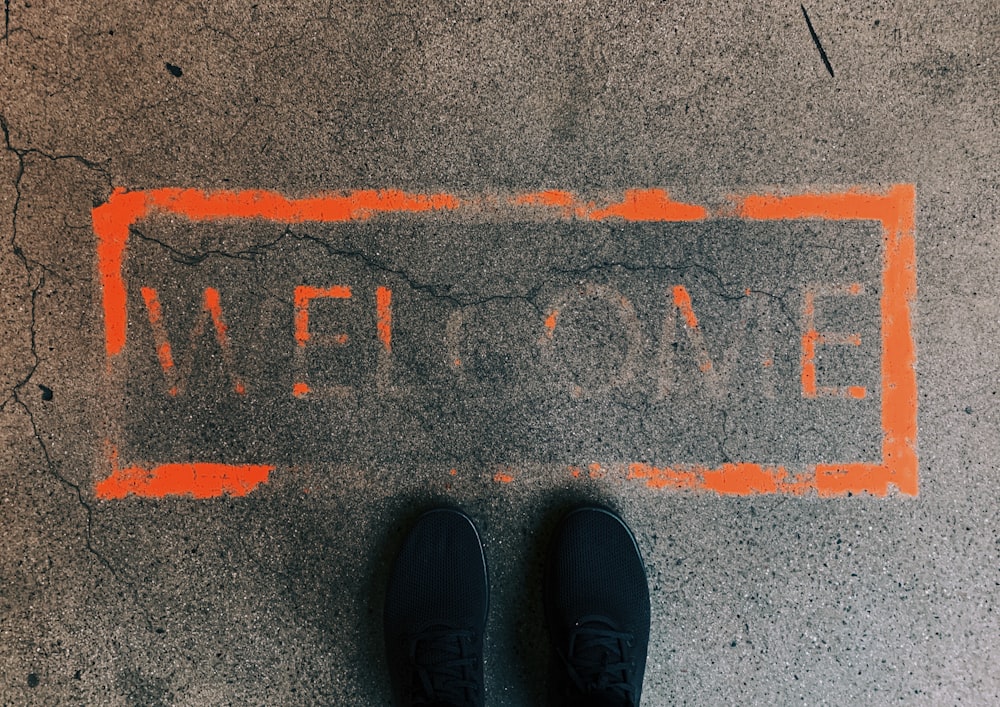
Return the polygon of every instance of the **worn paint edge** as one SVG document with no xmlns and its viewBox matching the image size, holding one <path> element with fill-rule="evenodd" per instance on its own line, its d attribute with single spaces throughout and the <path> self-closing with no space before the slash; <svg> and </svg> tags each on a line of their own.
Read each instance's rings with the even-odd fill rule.
<svg viewBox="0 0 1000 707">
<path fill-rule="evenodd" d="M 823 219 L 880 221 L 885 249 L 882 276 L 882 463 L 809 464 L 805 473 L 792 475 L 783 467 L 748 463 L 726 464 L 714 469 L 696 466 L 658 467 L 638 461 L 629 466 L 628 478 L 643 480 L 651 487 L 703 489 L 725 494 L 781 493 L 799 495 L 814 490 L 823 497 L 857 492 L 885 496 L 893 484 L 905 495 L 918 495 L 916 356 L 910 314 L 917 289 L 914 232 L 915 188 L 910 184 L 896 184 L 886 193 L 871 193 L 857 187 L 840 193 L 779 196 L 768 194 L 731 197 L 738 217 L 753 220 Z M 415 213 L 458 208 L 464 203 L 451 194 L 411 194 L 394 190 L 366 190 L 294 200 L 273 192 L 254 190 L 238 192 L 170 188 L 132 192 L 116 187 L 106 203 L 94 208 L 92 215 L 105 318 L 105 342 L 109 363 L 124 348 L 127 322 L 126 293 L 122 270 L 130 225 L 156 211 L 177 214 L 195 220 L 255 218 L 285 223 L 364 220 L 377 213 Z M 198 498 L 200 493 L 242 495 L 267 480 L 272 465 L 163 464 L 146 470 L 136 467 L 121 471 L 114 463 L 111 476 L 96 485 L 99 498 L 117 498 L 162 488 L 167 479 L 213 479 L 195 490 L 191 480 L 188 493 Z M 699 221 L 710 215 L 704 207 L 672 201 L 665 190 L 626 190 L 623 201 L 602 207 L 579 201 L 569 192 L 554 190 L 524 194 L 509 200 L 516 207 L 558 209 L 564 217 L 599 220 L 615 217 L 633 221 Z"/>
</svg>

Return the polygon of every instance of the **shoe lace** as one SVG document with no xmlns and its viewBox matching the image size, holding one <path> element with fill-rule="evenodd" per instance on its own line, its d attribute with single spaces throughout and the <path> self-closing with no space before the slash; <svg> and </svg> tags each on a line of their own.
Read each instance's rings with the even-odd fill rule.
<svg viewBox="0 0 1000 707">
<path fill-rule="evenodd" d="M 479 699 L 480 684 L 475 675 L 478 658 L 473 649 L 474 635 L 472 631 L 436 626 L 409 637 L 409 657 L 413 670 L 410 688 L 410 700 L 413 705 L 439 705 L 446 707 L 476 703 Z"/>
<path fill-rule="evenodd" d="M 581 696 L 598 695 L 620 702 L 623 706 L 633 705 L 635 697 L 632 675 L 637 667 L 630 654 L 634 643 L 633 635 L 619 630 L 611 620 L 598 616 L 587 616 L 582 618 L 570 632 L 566 661 L 571 682 Z"/>
</svg>

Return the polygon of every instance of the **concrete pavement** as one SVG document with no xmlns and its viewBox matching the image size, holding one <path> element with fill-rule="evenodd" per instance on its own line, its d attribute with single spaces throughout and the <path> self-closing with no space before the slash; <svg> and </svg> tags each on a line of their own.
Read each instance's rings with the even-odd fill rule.
<svg viewBox="0 0 1000 707">
<path fill-rule="evenodd" d="M 654 623 L 643 704 L 993 704 L 1000 701 L 997 598 L 1000 575 L 997 486 L 1000 302 L 998 298 L 998 9 L 987 3 L 844 4 L 450 3 L 141 4 L 6 3 L 0 71 L 0 274 L 0 490 L 0 704 L 386 705 L 380 611 L 389 558 L 413 517 L 433 503 L 459 504 L 480 524 L 493 586 L 486 669 L 489 705 L 536 705 L 545 691 L 545 643 L 538 592 L 544 546 L 561 508 L 586 498 L 614 505 L 635 529 L 651 581 Z"/>
</svg>

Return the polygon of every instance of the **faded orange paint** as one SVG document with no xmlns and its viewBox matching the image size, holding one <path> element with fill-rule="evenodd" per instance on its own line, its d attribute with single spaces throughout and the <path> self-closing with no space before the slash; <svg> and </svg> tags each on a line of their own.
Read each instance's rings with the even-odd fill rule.
<svg viewBox="0 0 1000 707">
<path fill-rule="evenodd" d="M 166 371 L 169 371 L 174 368 L 174 363 L 172 357 L 171 350 L 169 342 L 164 342 L 157 346 L 157 356 L 162 368 Z"/>
<path fill-rule="evenodd" d="M 882 326 L 882 394 L 883 462 L 890 470 L 890 479 L 902 492 L 914 495 L 918 494 L 918 463 L 916 447 L 918 398 L 915 368 L 916 356 L 911 326 L 910 308 L 917 291 L 914 211 L 915 191 L 913 185 L 898 185 L 891 190 L 884 206 L 883 222 L 885 246 L 883 273 L 883 290 L 880 303 Z"/>
<path fill-rule="evenodd" d="M 169 496 L 190 496 L 201 499 L 224 495 L 245 496 L 261 484 L 266 483 L 274 467 L 269 465 L 234 465 L 202 462 L 158 465 L 148 469 L 137 466 L 124 469 L 119 468 L 116 448 L 109 444 L 109 460 L 112 466 L 112 473 L 95 486 L 96 497 L 107 500 L 124 498 L 129 495 L 158 498 Z"/>
<path fill-rule="evenodd" d="M 310 388 L 307 383 L 301 382 L 295 382 L 293 385 L 293 389 L 292 393 L 294 397 L 301 398 L 307 396 L 310 392 Z"/>
<path fill-rule="evenodd" d="M 811 328 L 802 333 L 801 345 L 800 378 L 802 393 L 805 398 L 817 398 L 816 366 L 815 361 L 818 332 Z"/>
<path fill-rule="evenodd" d="M 168 384 L 168 394 L 173 397 L 177 396 L 184 385 L 185 378 L 190 374 L 190 358 L 183 371 L 177 371 L 173 357 L 172 348 L 167 334 L 157 290 L 150 287 L 142 287 L 141 292 L 146 308 L 156 347 L 157 357 Z M 241 378 L 235 373 L 232 351 L 227 334 L 228 328 L 223 316 L 219 293 L 215 288 L 205 288 L 203 307 L 211 319 L 226 369 L 229 373 L 236 393 L 242 395 L 247 391 Z M 191 334 L 191 346 L 200 338 L 204 330 L 204 319 L 200 319 Z"/>
<path fill-rule="evenodd" d="M 799 496 L 816 487 L 809 474 L 791 475 L 783 466 L 767 466 L 751 463 L 728 463 L 716 468 L 693 465 L 684 465 L 673 467 L 658 467 L 645 463 L 631 463 L 628 469 L 627 479 L 642 480 L 651 488 L 670 488 L 678 490 L 712 491 L 721 495 L 745 495 L 780 492 Z"/>
<path fill-rule="evenodd" d="M 805 320 L 810 321 L 814 320 L 815 316 L 815 291 L 811 288 L 807 288 L 804 293 L 803 298 L 803 316 Z"/>
<path fill-rule="evenodd" d="M 742 495 L 749 495 L 755 493 L 776 493 L 778 479 L 786 477 L 787 473 L 782 467 L 767 468 L 757 464 L 747 463 L 738 464 L 725 464 L 717 469 L 702 469 L 701 474 L 705 488 L 721 494 Z"/>
<path fill-rule="evenodd" d="M 232 351 L 228 337 L 228 328 L 223 315 L 220 296 L 218 290 L 208 286 L 204 292 L 204 307 L 210 314 L 216 334 L 216 338 L 221 350 L 225 366 L 230 372 L 234 370 Z M 234 391 L 241 395 L 245 394 L 245 384 L 235 373 L 231 373 L 233 384 Z"/>
<path fill-rule="evenodd" d="M 215 497 L 223 495 L 244 496 L 261 484 L 267 482 L 273 466 L 263 465 L 233 465 L 201 462 L 197 463 L 164 464 L 147 469 L 136 466 L 119 470 L 97 484 L 95 489 L 96 497 L 107 500 L 124 498 L 130 494 L 142 497 L 189 496 L 199 499 Z"/>
<path fill-rule="evenodd" d="M 882 327 L 881 348 L 882 462 L 815 464 L 792 476 L 784 468 L 748 463 L 728 464 L 713 470 L 702 467 L 659 468 L 637 462 L 629 467 L 628 478 L 639 479 L 656 488 L 684 488 L 710 490 L 720 494 L 817 492 L 822 496 L 866 492 L 885 496 L 891 484 L 910 496 L 918 493 L 917 434 L 917 392 L 910 310 L 916 291 L 916 258 L 913 232 L 915 191 L 912 185 L 896 185 L 885 193 L 871 193 L 856 189 L 840 194 L 756 195 L 735 198 L 735 216 L 756 220 L 807 219 L 878 221 L 882 224 L 884 247 L 880 309 Z M 187 189 L 162 189 L 133 193 L 117 187 L 107 202 L 92 211 L 105 319 L 105 341 L 109 365 L 125 346 L 127 329 L 126 287 L 121 273 L 130 224 L 154 213 L 176 214 L 195 220 L 250 218 L 286 223 L 362 220 L 383 212 L 425 212 L 457 209 L 475 201 L 461 201 L 449 194 L 416 195 L 395 191 L 358 191 L 343 195 L 291 200 L 274 193 L 257 191 L 208 193 Z M 183 493 L 221 495 L 266 482 L 268 466 L 231 467 L 230 465 L 165 464 L 150 470 L 114 468 L 111 476 L 98 484 L 101 493 L 119 493 L 123 485 L 147 490 L 163 488 L 165 476 L 190 479 L 171 488 L 188 489 Z M 515 197 L 515 206 L 558 208 L 568 217 L 595 220 L 613 217 L 637 221 L 687 221 L 707 218 L 704 207 L 673 202 L 665 190 L 628 190 L 622 202 L 602 207 L 577 201 L 570 192 L 549 191 Z M 498 471 L 495 481 L 512 482 L 513 475 Z M 849 294 L 860 294 L 861 284 L 849 285 Z M 848 395 L 859 396 L 862 387 L 848 388 Z M 162 349 L 157 350 L 163 366 Z"/>
<path fill-rule="evenodd" d="M 560 190 L 547 190 L 539 192 L 523 194 L 518 196 L 513 199 L 513 203 L 524 206 L 570 207 L 577 207 L 579 204 L 572 192 Z"/>
<path fill-rule="evenodd" d="M 195 221 L 229 219 L 260 219 L 283 223 L 300 223 L 310 221 L 335 222 L 367 219 L 378 213 L 416 213 L 457 209 L 461 203 L 454 195 L 443 193 L 426 195 L 411 194 L 396 190 L 361 190 L 342 195 L 325 195 L 295 200 L 271 192 L 252 190 L 237 192 L 168 188 L 131 192 L 119 187 L 113 190 L 107 202 L 92 209 L 92 223 L 97 242 L 98 269 L 102 285 L 106 348 L 109 358 L 118 355 L 125 345 L 127 324 L 127 299 L 122 267 L 130 226 L 142 218 L 158 212 L 183 216 Z"/>
<path fill-rule="evenodd" d="M 295 287 L 294 296 L 295 313 L 294 328 L 295 339 L 300 347 L 304 347 L 310 338 L 309 327 L 309 304 L 313 299 L 322 298 L 336 298 L 347 299 L 352 297 L 351 288 L 344 286 L 334 286 L 327 288 L 323 288 L 302 285 Z"/>
<path fill-rule="evenodd" d="M 508 473 L 501 471 L 499 471 L 494 474 L 493 478 L 494 482 L 503 483 L 510 483 L 514 480 L 514 476 Z"/>
<path fill-rule="evenodd" d="M 746 219 L 768 220 L 791 219 L 867 220 L 878 221 L 882 224 L 884 252 L 880 309 L 882 327 L 881 348 L 881 423 L 883 435 L 881 464 L 816 464 L 816 487 L 822 495 L 864 491 L 884 496 L 892 483 L 903 493 L 914 496 L 918 494 L 917 421 L 918 400 L 915 367 L 915 346 L 912 333 L 910 311 L 916 292 L 916 258 L 914 232 L 914 212 L 915 190 L 913 184 L 898 184 L 884 194 L 866 193 L 856 189 L 841 194 L 783 196 L 759 195 L 736 198 L 738 215 Z"/>
<path fill-rule="evenodd" d="M 301 199 L 289 199 L 274 192 L 255 190 L 206 192 L 195 189 L 164 188 L 147 192 L 148 208 L 185 216 L 192 220 L 207 220 L 233 218 L 246 219 L 264 219 L 281 223 L 336 222 L 368 219 L 377 213 L 404 212 L 414 213 L 459 208 L 459 199 L 449 194 L 411 194 L 396 190 L 357 190 L 344 195 L 323 195 Z"/>
<path fill-rule="evenodd" d="M 546 336 L 551 339 L 554 335 L 554 331 L 556 327 L 559 314 L 559 310 L 552 310 L 546 318 L 543 325 L 546 327 Z"/>
<path fill-rule="evenodd" d="M 818 388 L 815 361 L 817 345 L 848 345 L 860 347 L 862 342 L 859 333 L 818 332 L 815 327 L 815 297 L 817 293 L 811 288 L 806 288 L 803 300 L 803 318 L 801 343 L 800 378 L 802 394 L 806 398 L 815 398 L 819 396 L 861 399 L 866 396 L 866 389 L 862 386 L 852 386 L 845 388 L 824 386 Z M 864 292 L 860 284 L 855 283 L 846 287 L 825 287 L 826 294 L 845 294 L 855 296 Z"/>
<path fill-rule="evenodd" d="M 821 496 L 836 496 L 848 493 L 873 493 L 880 496 L 886 495 L 889 485 L 894 482 L 902 492 L 916 496 L 916 491 L 910 491 L 900 483 L 898 471 L 885 464 L 845 463 L 843 464 L 816 464 L 815 469 L 817 490 Z"/>
<path fill-rule="evenodd" d="M 163 323 L 162 310 L 157 291 L 153 288 L 143 287 L 141 291 L 147 310 L 149 319 L 157 345 L 157 354 L 161 367 L 165 373 L 170 374 L 175 366 L 172 355 L 171 345 L 167 339 Z M 176 387 L 171 389 L 176 391 Z"/>
<path fill-rule="evenodd" d="M 662 467 L 655 467 L 649 464 L 639 463 L 632 463 L 629 467 L 627 479 L 645 480 L 648 487 L 659 489 L 668 488 L 679 489 L 696 489 L 699 485 L 699 478 L 694 472 L 678 468 Z"/>
<path fill-rule="evenodd" d="M 737 205 L 737 214 L 742 218 L 754 220 L 780 220 L 813 218 L 827 220 L 867 220 L 885 223 L 885 218 L 896 205 L 890 203 L 896 201 L 902 188 L 912 189 L 912 185 L 897 185 L 887 194 L 865 192 L 857 187 L 846 192 L 829 194 L 810 193 L 784 196 L 772 194 L 752 195 L 733 198 Z"/>
<path fill-rule="evenodd" d="M 673 287 L 672 291 L 674 307 L 683 317 L 686 331 L 694 352 L 698 369 L 703 374 L 707 374 L 709 385 L 716 389 L 719 384 L 718 376 L 716 373 L 694 310 L 691 297 L 685 286 L 678 285 Z M 673 316 L 668 316 L 664 323 L 665 327 L 671 330 L 675 327 Z M 660 385 L 665 389 L 665 382 Z M 664 341 L 670 340 L 665 336 Z"/>
<path fill-rule="evenodd" d="M 666 190 L 653 188 L 626 190 L 622 201 L 599 207 L 593 201 L 587 202 L 578 200 L 572 192 L 557 190 L 549 190 L 519 195 L 511 200 L 513 204 L 520 206 L 546 207 L 559 209 L 564 217 L 574 217 L 584 220 L 599 221 L 615 217 L 630 221 L 663 222 L 696 221 L 706 219 L 709 213 L 703 206 L 673 201 Z"/>
<path fill-rule="evenodd" d="M 675 201 L 670 198 L 668 192 L 662 189 L 648 189 L 644 190 L 627 190 L 623 202 L 609 205 L 605 208 L 591 211 L 587 216 L 593 220 L 601 220 L 611 217 L 619 217 L 629 221 L 651 221 L 655 222 L 678 221 L 696 221 L 705 219 L 708 214 L 704 207 Z"/>
<path fill-rule="evenodd" d="M 810 289 L 805 290 L 803 300 L 803 332 L 801 338 L 800 376 L 801 387 L 803 396 L 807 398 L 815 398 L 817 394 L 816 372 L 815 361 L 817 340 L 819 335 L 815 328 L 815 293 Z"/>
<path fill-rule="evenodd" d="M 216 332 L 217 339 L 220 345 L 225 346 L 229 345 L 227 336 L 228 328 L 223 319 L 219 292 L 216 288 L 209 287 L 204 290 L 204 300 L 205 308 L 210 312 Z"/>
<path fill-rule="evenodd" d="M 684 318 L 685 323 L 688 328 L 693 329 L 698 328 L 698 321 L 693 309 L 691 298 L 687 289 L 682 285 L 678 285 L 673 287 L 673 296 L 674 304 L 679 310 Z"/>
<path fill-rule="evenodd" d="M 377 328 L 378 336 L 386 352 L 391 352 L 392 348 L 392 290 L 385 287 L 378 287 L 376 291 L 376 302 Z"/>
<path fill-rule="evenodd" d="M 101 278 L 105 329 L 106 353 L 110 357 L 120 353 L 126 341 L 127 317 L 127 300 L 125 284 L 122 274 L 123 258 L 131 225 L 148 213 L 148 194 L 144 192 L 128 192 L 122 188 L 115 188 L 110 196 L 108 202 L 92 209 L 92 223 L 97 242 L 98 271 Z"/>
</svg>

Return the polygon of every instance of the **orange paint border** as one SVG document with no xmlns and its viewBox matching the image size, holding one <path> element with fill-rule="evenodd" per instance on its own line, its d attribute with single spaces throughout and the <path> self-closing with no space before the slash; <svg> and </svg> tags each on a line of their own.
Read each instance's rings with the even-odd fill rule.
<svg viewBox="0 0 1000 707">
<path fill-rule="evenodd" d="M 869 492 L 883 497 L 894 484 L 903 494 L 918 495 L 917 412 L 916 352 L 912 334 L 910 310 L 917 291 L 915 239 L 915 189 L 913 185 L 899 183 L 883 194 L 866 193 L 856 188 L 844 193 L 823 195 L 809 194 L 792 196 L 758 195 L 738 199 L 738 216 L 754 220 L 821 219 L 828 220 L 864 220 L 881 223 L 884 249 L 880 306 L 881 322 L 882 462 L 878 464 L 862 463 L 816 464 L 813 468 L 815 489 L 822 495 Z"/>
<path fill-rule="evenodd" d="M 673 201 L 663 189 L 626 190 L 622 201 L 601 206 L 578 200 L 571 192 L 551 190 L 513 196 L 506 204 L 521 218 L 543 211 L 565 219 L 677 222 L 736 217 L 753 221 L 782 220 L 872 221 L 881 223 L 884 249 L 880 308 L 881 324 L 882 462 L 814 463 L 795 475 L 783 467 L 749 463 L 726 464 L 715 469 L 693 465 L 657 466 L 639 461 L 628 466 L 626 476 L 652 487 L 709 491 L 722 495 L 777 493 L 797 495 L 814 492 L 823 497 L 857 493 L 885 496 L 893 485 L 905 496 L 918 494 L 917 419 L 917 386 L 910 310 L 916 294 L 914 186 L 900 183 L 880 194 L 856 188 L 841 193 L 787 195 L 767 194 L 731 197 L 736 207 L 711 214 L 705 207 Z M 450 194 L 412 194 L 396 190 L 365 190 L 293 200 L 269 191 L 213 192 L 174 188 L 133 191 L 118 188 L 92 214 L 103 307 L 109 375 L 126 342 L 128 313 L 123 263 L 130 227 L 140 220 L 160 213 L 181 216 L 196 222 L 225 219 L 257 219 L 280 223 L 363 221 L 379 213 L 418 214 L 466 209 L 473 213 L 485 203 L 496 204 L 496 199 L 460 199 Z M 108 455 L 112 473 L 94 487 L 98 498 L 120 498 L 130 493 L 141 496 L 190 495 L 200 498 L 225 494 L 242 495 L 268 480 L 272 465 L 228 465 L 203 462 L 158 465 L 147 471 L 138 467 L 120 470 L 116 452 Z M 380 299 L 380 337 L 388 351 L 389 299 Z M 545 322 L 546 328 L 555 322 L 555 312 Z"/>
<path fill-rule="evenodd" d="M 98 497 L 104 499 L 121 499 L 130 494 L 149 497 L 163 497 L 169 495 L 189 495 L 199 499 L 217 497 L 222 495 L 245 496 L 262 483 L 266 483 L 274 467 L 269 465 L 235 465 L 215 463 L 188 463 L 162 464 L 149 469 L 136 466 L 125 469 L 119 468 L 117 448 L 109 444 L 108 455 L 112 470 L 111 474 L 96 485 L 95 492 Z"/>
</svg>

